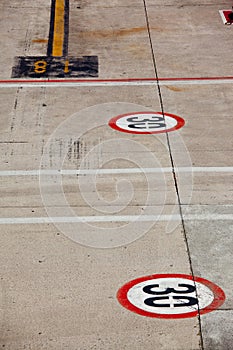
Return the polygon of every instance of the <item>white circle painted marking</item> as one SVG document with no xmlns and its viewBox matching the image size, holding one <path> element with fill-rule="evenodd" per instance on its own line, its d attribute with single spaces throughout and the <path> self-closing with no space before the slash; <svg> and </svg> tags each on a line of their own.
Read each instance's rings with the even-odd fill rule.
<svg viewBox="0 0 233 350">
<path fill-rule="evenodd" d="M 129 282 L 120 289 L 117 296 L 120 303 L 129 310 L 144 316 L 163 318 L 184 318 L 197 316 L 199 312 L 201 314 L 212 311 L 222 305 L 225 299 L 224 292 L 216 285 L 209 281 L 199 277 L 194 277 L 194 279 L 189 275 L 175 274 L 171 275 L 167 274 L 165 275 L 154 275 L 140 278 L 133 281 Z"/>
<path fill-rule="evenodd" d="M 185 123 L 183 119 L 175 115 L 166 113 L 162 114 L 161 112 L 149 112 L 140 112 L 120 115 L 111 119 L 109 122 L 109 126 L 116 130 L 123 132 L 137 134 L 152 134 L 168 132 L 176 130 L 182 127 Z"/>
<path fill-rule="evenodd" d="M 149 281 L 145 281 L 137 284 L 130 289 L 127 294 L 127 298 L 132 304 L 141 309 L 150 312 L 155 312 L 155 307 L 158 314 L 172 314 L 189 313 L 187 312 L 198 310 L 198 302 L 196 296 L 196 291 L 197 289 L 197 294 L 202 296 L 201 301 L 201 306 L 199 301 L 200 308 L 203 308 L 212 303 L 214 297 L 213 293 L 205 286 L 197 282 L 195 287 L 194 281 L 187 281 L 187 279 L 181 278 L 161 278 L 159 279 L 154 279 Z M 173 292 L 169 292 L 169 290 L 174 290 Z M 146 288 L 149 292 L 145 292 Z"/>
</svg>

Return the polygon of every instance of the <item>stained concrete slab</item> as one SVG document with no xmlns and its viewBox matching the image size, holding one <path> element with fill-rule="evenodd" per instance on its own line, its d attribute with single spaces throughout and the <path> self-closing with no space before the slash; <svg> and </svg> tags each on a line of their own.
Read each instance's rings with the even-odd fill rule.
<svg viewBox="0 0 233 350">
<path fill-rule="evenodd" d="M 51 348 L 63 346 L 64 342 L 75 349 L 78 341 L 83 349 L 93 346 L 119 348 L 142 347 L 150 349 L 153 343 L 168 350 L 172 346 L 179 349 L 191 348 L 198 349 L 200 341 L 198 319 L 178 320 L 167 330 L 169 322 L 153 321 L 133 314 L 129 315 L 127 310 L 122 310 L 116 299 L 116 291 L 128 280 L 146 274 L 177 271 L 190 274 L 190 266 L 180 222 L 175 223 L 175 230 L 170 234 L 166 231 L 167 222 L 163 223 L 158 222 L 158 226 L 151 223 L 150 234 L 135 241 L 132 246 L 140 247 L 140 258 L 138 262 L 138 247 L 126 254 L 129 246 L 112 250 L 95 250 L 75 243 L 68 238 L 66 232 L 66 223 L 58 227 L 51 224 L 1 226 L 3 244 L 6 254 L 3 258 L 5 262 L 5 281 L 2 286 L 4 311 L 3 328 L 4 333 L 2 345 L 10 349 L 28 347 L 36 348 L 40 342 L 37 337 L 43 336 L 42 346 Z M 11 99 L 12 105 L 9 115 L 11 121 L 2 134 L 2 147 L 8 163 L 1 169 L 39 169 L 42 157 L 46 151 L 46 143 L 42 138 L 47 138 L 62 122 L 66 122 L 77 109 L 82 110 L 82 103 L 87 104 L 83 96 L 90 96 L 90 89 L 68 89 L 65 107 L 61 89 L 25 89 L 17 90 L 10 90 L 7 103 Z M 99 168 L 105 158 L 111 161 L 106 166 L 115 169 L 139 166 L 128 162 L 137 156 L 137 160 L 152 168 L 150 153 L 164 166 L 170 167 L 168 148 L 165 134 L 158 137 L 121 134 L 112 129 L 106 124 L 99 128 L 94 128 L 98 120 L 99 111 L 106 112 L 99 107 L 97 115 L 92 112 L 93 122 L 90 132 L 86 132 L 82 137 L 82 150 L 77 158 L 73 149 L 73 142 L 60 144 L 55 134 L 50 151 L 56 166 L 57 149 L 55 145 L 59 143 L 60 154 L 65 156 L 62 165 L 65 169 L 75 169 L 97 144 L 109 141 L 120 140 L 128 146 L 123 149 L 119 143 L 116 155 L 116 147 L 102 148 L 101 157 L 98 164 L 99 151 L 94 150 L 92 158 L 85 165 L 84 169 Z M 4 186 L 5 200 L 2 204 L 2 217 L 46 217 L 46 212 L 40 197 L 38 177 L 6 177 Z M 167 215 L 172 213 L 177 202 L 172 173 L 165 174 L 167 185 L 154 192 L 154 199 L 146 204 L 152 215 L 162 212 Z M 68 203 L 78 215 L 96 215 L 91 206 L 98 205 L 98 201 L 89 207 L 78 193 L 75 179 L 65 177 L 63 181 L 64 189 Z M 121 214 L 128 215 L 136 215 L 142 212 L 143 200 L 147 195 L 146 187 L 148 180 L 140 175 L 132 175 L 127 178 L 135 184 L 134 199 Z M 114 183 L 120 181 L 120 176 L 101 176 L 95 184 L 106 201 L 114 199 L 116 195 Z M 65 215 L 67 208 L 62 208 L 51 183 L 46 189 L 57 215 Z M 88 178 L 82 185 L 82 195 L 92 201 L 97 196 L 89 190 Z M 53 265 L 45 266 L 39 277 L 37 268 L 47 260 L 54 259 Z M 48 235 L 52 240 L 62 238 L 61 244 L 57 248 L 52 244 L 49 249 Z M 103 88 L 99 101 L 108 100 L 109 89 Z M 109 223 L 93 224 L 96 231 L 109 227 Z M 83 115 L 79 120 L 78 127 L 84 126 L 90 116 Z M 70 296 L 60 294 L 60 288 L 68 289 Z M 110 119 L 118 109 L 110 105 Z M 90 258 L 93 252 L 96 261 L 90 260 L 90 267 L 84 257 Z M 155 184 L 164 185 L 150 174 L 151 180 Z M 121 89 L 120 93 L 126 100 L 125 91 L 129 94 L 129 89 Z M 139 144 L 142 149 L 140 154 L 132 143 Z M 109 228 L 120 227 L 121 223 L 112 223 Z M 132 111 L 132 105 L 126 104 L 124 110 Z M 183 331 L 178 337 L 173 335 L 178 332 L 181 326 Z M 140 87 L 138 91 L 143 95 L 148 93 Z M 66 140 L 66 127 L 61 135 Z M 154 102 L 149 93 L 148 103 Z M 70 247 L 66 250 L 63 245 L 64 241 Z M 108 283 L 108 288 L 103 292 L 102 287 Z M 110 300 L 108 308 L 105 304 L 106 299 Z M 184 341 L 183 337 L 186 330 L 188 335 Z M 142 335 L 146 330 L 147 334 L 146 340 Z M 92 290 L 91 294 L 87 291 L 88 285 Z M 137 328 L 137 336 L 131 336 Z M 58 293 L 59 300 L 53 305 Z M 97 206 L 97 211 L 106 209 Z M 145 246 L 142 245 L 141 239 L 145 239 Z M 134 100 L 135 88 L 131 92 Z M 72 249 L 75 253 L 70 261 Z M 79 226 L 73 225 L 74 229 L 79 230 Z M 164 194 L 168 199 L 163 203 Z M 118 94 L 113 87 L 113 95 Z M 58 253 L 50 253 L 54 248 Z M 118 205 L 125 204 L 123 199 Z M 178 263 L 177 256 L 183 261 Z M 68 298 L 68 304 L 62 302 Z M 91 282 L 86 282 L 86 275 Z M 155 328 L 161 333 L 154 333 Z M 12 251 L 9 258 L 8 250 Z M 130 265 L 128 260 L 132 256 Z M 115 282 L 111 279 L 115 275 Z M 26 285 L 27 293 L 23 289 Z M 29 99 L 32 103 L 26 104 Z M 174 266 L 175 259 L 178 265 Z M 158 206 L 153 208 L 156 202 Z M 93 304 L 89 300 L 95 300 Z"/>
<path fill-rule="evenodd" d="M 154 71 L 150 45 L 145 17 L 145 10 L 142 2 L 126 4 L 128 3 L 118 2 L 109 6 L 103 6 L 103 2 L 96 3 L 94 7 L 88 2 L 72 2 L 69 21 L 69 47 L 68 56 L 76 57 L 81 56 L 95 55 L 99 56 L 99 76 L 101 79 L 120 78 L 134 78 L 136 74 L 139 77 L 154 77 Z M 2 5 L 3 13 L 5 20 L 8 19 L 1 30 L 5 39 L 2 45 L 5 54 L 1 56 L 0 73 L 2 79 L 7 79 L 11 74 L 11 69 L 14 64 L 14 57 L 19 56 L 46 56 L 48 42 L 46 42 L 49 34 L 50 8 L 50 2 L 47 1 L 36 6 L 20 4 L 16 1 L 10 6 L 4 2 Z M 28 12 L 23 22 L 21 18 L 24 9 Z M 121 17 L 121 23 L 117 20 Z M 114 7 L 114 17 L 112 13 Z"/>
<path fill-rule="evenodd" d="M 186 126 L 179 130 L 179 134 L 187 147 L 188 152 L 195 166 L 211 166 L 215 167 L 220 166 L 225 162 L 229 166 L 233 165 L 230 157 L 230 153 L 233 147 L 231 133 L 232 126 L 231 109 L 233 107 L 231 98 L 232 92 L 232 86 L 227 84 L 204 85 L 200 84 L 192 85 L 191 87 L 183 85 L 166 87 L 162 87 L 162 92 L 165 103 L 164 109 L 185 118 Z M 177 138 L 176 134 L 170 133 L 169 137 L 172 147 L 172 151 L 176 165 L 179 166 L 185 163 L 182 154 L 179 154 L 179 143 L 176 142 Z M 224 153 L 224 158 L 219 155 Z"/>
<path fill-rule="evenodd" d="M 202 331 L 204 343 L 204 349 L 231 349 L 232 345 L 232 332 L 231 328 L 232 308 L 232 271 L 231 267 L 232 255 L 232 219 L 222 221 L 221 219 L 212 221 L 208 219 L 208 215 L 212 213 L 216 216 L 223 214 L 228 214 L 232 215 L 232 205 L 228 206 L 213 206 L 210 205 L 206 206 L 192 206 L 188 208 L 188 212 L 191 212 L 198 216 L 198 212 L 206 217 L 206 221 L 201 221 L 185 222 L 185 227 L 187 234 L 194 271 L 194 273 L 206 277 L 222 287 L 226 296 L 226 300 L 219 311 L 201 316 Z"/>
<path fill-rule="evenodd" d="M 11 77 L 11 71 L 14 64 L 14 58 L 17 56 L 24 56 L 29 55 L 41 56 L 46 55 L 47 49 L 47 43 L 40 42 L 40 44 L 36 43 L 35 40 L 42 39 L 46 40 L 48 38 L 50 11 L 50 4 L 46 1 L 42 1 L 38 4 L 33 4 L 27 1 L 18 3 L 18 1 L 9 2 L 3 0 L 1 3 L 1 15 L 4 21 L 1 21 L 0 28 L 2 38 L 1 43 L 0 72 L 1 79 L 7 79 Z"/>
<path fill-rule="evenodd" d="M 151 6 L 149 2 L 147 8 L 148 9 L 149 23 L 152 28 L 157 25 L 163 29 L 158 33 L 155 31 L 151 30 L 152 41 L 156 58 L 158 72 L 160 77 L 188 77 L 223 76 L 230 75 L 232 42 L 231 38 L 232 34 L 231 29 L 223 25 L 219 12 L 223 5 L 218 3 L 210 6 L 207 2 L 198 4 L 186 3 L 181 4 L 172 2 L 172 6 L 167 6 L 163 4 L 159 6 Z M 221 58 L 224 56 L 224 64 Z"/>
<path fill-rule="evenodd" d="M 222 220 L 220 216 L 218 220 L 212 220 L 207 217 L 211 214 L 217 217 L 216 218 L 222 214 L 232 214 L 232 205 L 225 206 L 223 205 L 210 205 L 206 206 L 191 206 L 184 209 L 186 213 L 193 213 L 198 219 L 198 215 L 206 216 L 206 220 L 202 221 L 196 220 L 185 222 L 185 226 L 188 240 L 195 274 L 204 276 L 222 287 L 226 295 L 226 300 L 222 307 L 224 309 L 232 309 L 232 271 L 229 264 L 231 264 L 232 258 L 232 251 L 228 248 L 232 246 L 232 219 Z"/>
<path fill-rule="evenodd" d="M 142 2 L 140 6 L 131 7 L 119 6 L 114 6 L 114 15 L 112 14 L 113 8 L 100 6 L 95 8 L 95 13 L 93 19 L 93 7 L 84 6 L 81 10 L 78 8 L 72 10 L 70 18 L 70 28 L 71 32 L 70 36 L 69 55 L 73 56 L 80 55 L 97 55 L 99 59 L 99 75 L 100 79 L 128 78 L 149 78 L 154 77 L 154 71 L 150 44 L 145 16 L 145 10 Z M 160 31 L 156 25 L 154 29 Z M 121 22 L 117 21 L 120 16 Z"/>
<path fill-rule="evenodd" d="M 181 203 L 184 204 L 188 204 L 187 199 L 187 193 L 191 193 L 191 199 L 189 203 L 191 203 L 194 205 L 198 204 L 203 205 L 228 205 L 232 204 L 232 196 L 233 192 L 232 183 L 233 177 L 231 172 L 227 173 L 216 172 L 210 173 L 204 172 L 190 174 L 188 175 L 181 174 L 177 176 L 180 191 Z M 190 178 L 192 181 L 192 186 L 190 186 Z M 190 187 L 192 188 L 190 192 Z"/>
<path fill-rule="evenodd" d="M 218 310 L 213 314 L 205 315 L 202 319 L 202 330 L 204 337 L 204 348 L 207 350 L 211 350 L 213 349 L 220 350 L 224 349 L 229 350 L 232 348 L 232 343 L 233 341 L 232 336 L 233 332 L 232 327 L 232 310 Z"/>
<path fill-rule="evenodd" d="M 24 346 L 36 347 L 40 337 L 50 339 L 48 347 L 61 346 L 65 336 L 71 349 L 77 349 L 77 341 L 81 349 L 90 348 L 95 341 L 97 347 L 126 348 L 133 346 L 139 349 L 142 345 L 145 349 L 151 349 L 152 344 L 165 349 L 176 348 L 183 349 L 188 348 L 199 349 L 198 323 L 197 319 L 177 320 L 171 324 L 171 320 L 164 320 L 148 319 L 125 310 L 116 302 L 115 295 L 120 286 L 134 277 L 154 272 L 179 271 L 189 274 L 189 264 L 183 252 L 184 244 L 180 234 L 180 226 L 173 234 L 169 250 L 166 234 L 162 234 L 163 223 L 159 225 L 141 240 L 135 242 L 129 246 L 110 250 L 97 250 L 81 246 L 66 239 L 51 225 L 36 225 L 33 229 L 28 226 L 20 226 L 3 227 L 1 238 L 5 246 L 5 254 L 2 255 L 3 295 L 5 314 L 3 321 L 3 338 L 1 342 L 8 349 L 20 349 Z M 139 260 L 137 252 L 139 247 L 141 255 Z M 173 242 L 176 242 L 176 250 L 174 250 Z M 11 256 L 6 252 L 11 249 Z M 186 331 L 189 336 L 184 338 Z M 14 339 L 19 339 L 17 344 Z M 153 238 L 153 246 L 150 245 Z M 27 291 L 25 295 L 25 286 Z"/>
</svg>

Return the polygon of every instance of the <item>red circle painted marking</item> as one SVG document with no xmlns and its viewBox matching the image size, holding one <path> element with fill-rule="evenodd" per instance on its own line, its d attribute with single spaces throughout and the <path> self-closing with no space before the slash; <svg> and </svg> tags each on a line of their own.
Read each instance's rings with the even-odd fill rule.
<svg viewBox="0 0 233 350">
<path fill-rule="evenodd" d="M 155 112 L 151 111 L 141 111 L 143 112 L 138 112 L 123 114 L 112 118 L 109 122 L 109 126 L 114 129 L 121 132 L 136 134 L 154 134 L 165 133 L 177 130 L 184 126 L 185 122 L 181 117 L 168 113 Z M 128 119 L 134 119 L 144 115 L 149 116 L 161 119 L 160 123 L 157 121 L 150 120 L 150 124 L 151 126 L 143 128 L 142 124 L 144 119 L 140 120 L 131 122 L 128 121 L 128 124 L 131 123 L 131 129 L 130 129 L 129 125 L 125 125 Z M 152 124 L 161 124 L 161 126 L 155 126 L 157 127 L 153 128 Z M 140 123 L 140 128 L 132 127 L 134 124 L 139 125 Z M 166 126 L 162 126 L 163 124 Z M 167 126 L 168 123 L 168 128 Z"/>
<path fill-rule="evenodd" d="M 121 305 L 127 309 L 140 315 L 154 318 L 173 319 L 194 317 L 200 314 L 204 314 L 213 311 L 221 306 L 225 300 L 225 294 L 223 290 L 212 282 L 200 277 L 195 277 L 184 274 L 157 274 L 138 278 L 127 283 L 118 290 L 117 298 Z M 187 306 L 184 302 L 182 305 L 182 298 L 189 300 L 190 304 L 194 300 L 197 295 L 198 302 L 195 307 L 191 304 Z M 171 309 L 172 305 L 166 306 L 160 303 L 164 301 L 168 304 L 172 299 L 173 309 Z M 157 299 L 160 301 L 157 305 L 153 303 L 152 299 Z M 156 288 L 161 288 L 160 290 L 155 291 Z M 142 290 L 147 288 L 146 293 Z M 155 310 L 157 306 L 157 311 L 151 310 L 154 308 Z M 183 287 L 183 291 L 180 290 L 178 289 Z M 164 285 L 158 285 L 159 282 Z M 151 285 L 150 283 L 157 283 Z M 192 309 L 195 311 L 188 311 Z"/>
</svg>

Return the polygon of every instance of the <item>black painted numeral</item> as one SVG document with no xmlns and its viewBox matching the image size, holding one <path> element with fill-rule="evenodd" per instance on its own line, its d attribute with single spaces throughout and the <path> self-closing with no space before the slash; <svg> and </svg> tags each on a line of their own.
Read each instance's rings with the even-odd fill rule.
<svg viewBox="0 0 233 350">
<path fill-rule="evenodd" d="M 148 298 L 144 300 L 144 303 L 149 306 L 156 307 L 186 307 L 193 306 L 198 304 L 198 302 L 197 298 L 190 296 L 184 295 L 187 294 L 192 293 L 196 291 L 196 287 L 192 285 L 186 284 L 181 284 L 183 283 L 177 285 L 179 289 L 169 288 L 171 287 L 169 287 L 163 290 L 161 290 L 159 284 L 155 284 L 149 285 L 144 287 L 143 290 L 146 294 L 155 295 L 157 296 L 149 298 Z M 169 302 L 167 303 L 159 303 L 157 302 L 162 300 L 166 300 Z M 171 293 L 176 294 L 180 294 L 178 295 L 171 295 Z M 176 302 L 174 301 L 179 301 L 180 302 Z"/>
<path fill-rule="evenodd" d="M 98 77 L 98 57 L 96 56 L 69 57 L 65 58 L 61 57 L 39 57 L 33 56 L 35 57 L 16 57 L 16 61 L 14 66 L 12 70 L 12 78 L 20 78 L 28 77 L 32 78 L 53 77 L 63 78 L 68 77 Z"/>
<path fill-rule="evenodd" d="M 166 125 L 162 116 L 153 116 L 150 118 L 141 119 L 137 117 L 133 117 L 127 118 L 128 126 L 129 128 L 138 129 L 154 129 L 159 128 L 166 127 Z"/>
</svg>

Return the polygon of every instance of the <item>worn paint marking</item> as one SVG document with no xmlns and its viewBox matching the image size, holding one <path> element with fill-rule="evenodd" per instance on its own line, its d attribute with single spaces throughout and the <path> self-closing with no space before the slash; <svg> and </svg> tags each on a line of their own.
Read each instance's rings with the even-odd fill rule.
<svg viewBox="0 0 233 350">
<path fill-rule="evenodd" d="M 48 43 L 48 39 L 33 39 L 32 42 L 35 43 Z"/>
</svg>

